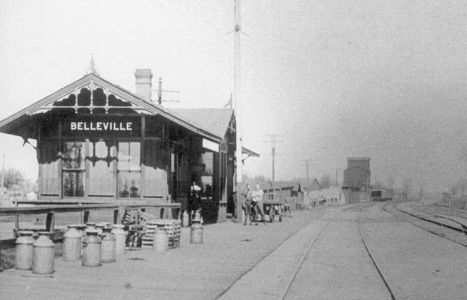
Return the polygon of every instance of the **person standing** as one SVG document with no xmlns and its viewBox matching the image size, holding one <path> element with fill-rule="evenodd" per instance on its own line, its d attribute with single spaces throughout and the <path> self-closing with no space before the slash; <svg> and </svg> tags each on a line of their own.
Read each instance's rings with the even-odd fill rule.
<svg viewBox="0 0 467 300">
<path fill-rule="evenodd" d="M 244 218 L 243 225 L 247 225 L 248 222 L 251 225 L 252 220 L 251 219 L 252 197 L 252 193 L 250 189 L 250 186 L 247 184 L 242 196 L 243 200 L 243 202 L 242 206 L 244 214 Z"/>
<path fill-rule="evenodd" d="M 188 209 L 192 218 L 193 218 L 196 211 L 201 211 L 201 205 L 200 194 L 201 188 L 197 185 L 195 181 L 194 180 L 190 188 L 190 199 L 189 204 L 190 204 Z"/>
<path fill-rule="evenodd" d="M 256 215 L 261 215 L 261 220 L 265 225 L 265 219 L 263 205 L 264 192 L 263 191 L 260 187 L 258 183 L 256 186 L 256 189 L 253 195 L 254 207 L 255 207 Z"/>
</svg>

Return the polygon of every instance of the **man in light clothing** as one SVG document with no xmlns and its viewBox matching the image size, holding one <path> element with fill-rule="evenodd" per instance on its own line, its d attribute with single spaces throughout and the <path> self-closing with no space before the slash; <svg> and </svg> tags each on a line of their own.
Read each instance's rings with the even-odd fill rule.
<svg viewBox="0 0 467 300">
<path fill-rule="evenodd" d="M 256 188 L 256 189 L 253 193 L 253 199 L 256 215 L 260 214 L 261 216 L 261 220 L 265 225 L 265 219 L 263 207 L 263 203 L 264 193 L 263 191 L 257 183 Z"/>
</svg>

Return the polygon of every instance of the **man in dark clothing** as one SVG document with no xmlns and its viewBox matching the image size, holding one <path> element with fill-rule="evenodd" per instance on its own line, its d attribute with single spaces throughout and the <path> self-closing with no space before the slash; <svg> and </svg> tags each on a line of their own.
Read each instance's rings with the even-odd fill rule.
<svg viewBox="0 0 467 300">
<path fill-rule="evenodd" d="M 197 185 L 195 181 L 193 181 L 192 185 L 190 188 L 190 197 L 189 206 L 188 211 L 189 209 L 190 214 L 194 214 L 196 211 L 200 211 L 201 209 L 201 205 L 200 194 L 201 188 Z"/>
<path fill-rule="evenodd" d="M 244 225 L 245 225 L 249 222 L 250 226 L 252 223 L 251 217 L 252 201 L 252 193 L 250 189 L 249 185 L 247 185 L 245 190 L 243 193 L 243 197 L 244 201 L 242 207 L 243 205 L 244 217 Z"/>
</svg>

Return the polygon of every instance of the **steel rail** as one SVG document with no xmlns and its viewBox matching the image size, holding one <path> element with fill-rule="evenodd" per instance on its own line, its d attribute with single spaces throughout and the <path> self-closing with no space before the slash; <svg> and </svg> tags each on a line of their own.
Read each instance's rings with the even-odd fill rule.
<svg viewBox="0 0 467 300">
<path fill-rule="evenodd" d="M 302 266 L 306 260 L 309 256 L 313 247 L 317 241 L 320 237 L 325 228 L 331 223 L 329 222 L 324 226 L 323 226 L 316 237 L 313 241 L 306 253 L 301 259 L 299 265 L 296 269 L 294 275 L 292 279 L 289 283 L 285 293 L 282 298 L 282 300 L 284 300 L 287 296 L 293 283 L 295 280 L 297 275 L 302 268 Z"/>
<path fill-rule="evenodd" d="M 397 212 L 406 216 L 412 217 L 414 219 L 420 220 L 428 223 L 432 223 L 433 224 L 460 232 L 465 232 L 462 229 L 432 220 L 418 216 L 414 214 L 411 214 L 400 209 L 394 206 L 394 202 L 393 205 L 391 205 L 394 210 L 393 211 L 389 211 L 386 207 L 390 205 L 383 206 L 383 210 L 394 215 L 396 211 Z M 442 233 L 437 232 L 429 229 L 413 222 L 408 219 L 405 220 L 412 225 L 430 233 L 437 236 L 448 240 L 458 244 L 462 246 L 467 247 L 467 244 L 453 238 L 451 238 Z"/>
<path fill-rule="evenodd" d="M 395 300 L 396 299 L 392 290 L 382 272 L 375 260 L 368 247 L 366 243 L 362 233 L 360 229 L 359 223 L 357 221 L 357 228 L 362 242 L 365 249 L 375 268 L 383 282 L 387 289 L 391 297 L 391 299 Z"/>
</svg>

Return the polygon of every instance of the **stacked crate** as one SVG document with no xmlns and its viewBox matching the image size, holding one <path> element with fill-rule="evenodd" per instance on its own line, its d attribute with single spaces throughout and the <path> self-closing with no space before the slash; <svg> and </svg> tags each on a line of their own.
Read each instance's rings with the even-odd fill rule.
<svg viewBox="0 0 467 300">
<path fill-rule="evenodd" d="M 142 248 L 153 248 L 155 230 L 157 229 L 166 231 L 168 235 L 169 239 L 169 248 L 175 248 L 180 246 L 181 224 L 180 220 L 174 219 L 161 219 L 157 220 L 147 220 L 145 227 L 145 233 L 142 239 Z"/>
</svg>

